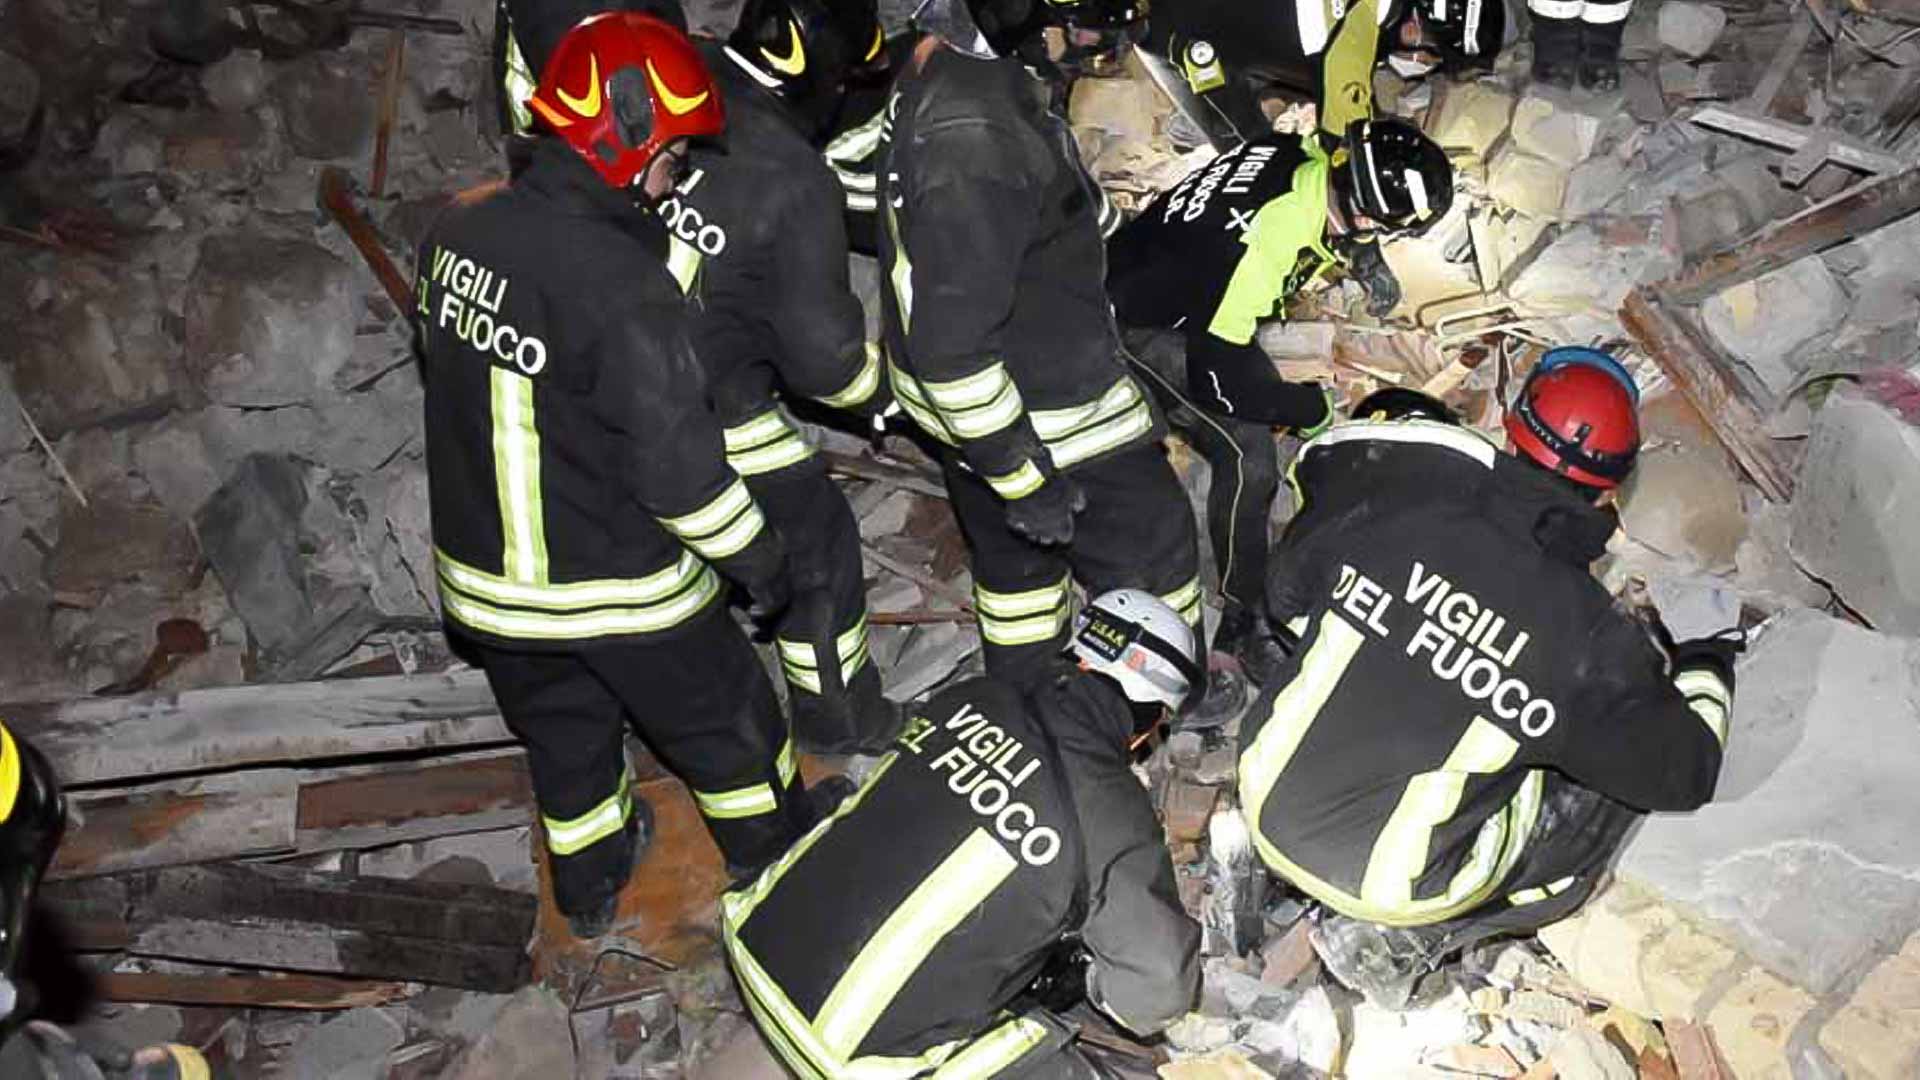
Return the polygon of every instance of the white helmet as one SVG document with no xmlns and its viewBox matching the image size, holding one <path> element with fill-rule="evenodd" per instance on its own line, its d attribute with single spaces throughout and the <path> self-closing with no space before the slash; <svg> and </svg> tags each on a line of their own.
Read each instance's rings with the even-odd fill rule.
<svg viewBox="0 0 1920 1080">
<path fill-rule="evenodd" d="M 1088 669 L 1112 677 L 1129 699 L 1137 703 L 1159 703 L 1176 712 L 1196 686 L 1205 686 L 1198 660 L 1195 632 L 1170 605 L 1152 594 L 1138 589 L 1116 589 L 1100 595 L 1077 615 L 1069 650 Z"/>
</svg>

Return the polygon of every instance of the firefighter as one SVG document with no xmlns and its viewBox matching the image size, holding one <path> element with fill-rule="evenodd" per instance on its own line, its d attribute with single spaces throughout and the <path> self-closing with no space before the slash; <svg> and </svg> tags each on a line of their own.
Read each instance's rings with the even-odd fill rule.
<svg viewBox="0 0 1920 1080">
<path fill-rule="evenodd" d="M 509 727 L 525 742 L 548 845 L 557 905 L 581 937 L 605 931 L 645 830 L 630 793 L 622 740 L 629 721 L 690 788 L 731 870 L 746 875 L 777 855 L 805 824 L 791 743 L 770 683 L 724 602 L 721 574 L 747 591 L 755 618 L 767 621 L 786 606 L 787 576 L 779 539 L 727 458 L 687 337 L 670 238 L 652 207 L 683 171 L 688 140 L 718 135 L 724 123 L 719 91 L 690 41 L 659 19 L 627 13 L 590 17 L 560 41 L 529 104 L 538 121 L 525 166 L 511 184 L 457 198 L 419 248 L 416 317 L 424 360 L 430 491 L 442 606 L 450 634 L 465 643 L 485 670 Z"/>
<path fill-rule="evenodd" d="M 1620 81 L 1619 56 L 1625 23 L 1632 9 L 1632 0 L 1527 0 L 1533 35 L 1532 77 L 1536 80 L 1562 89 L 1571 88 L 1577 80 L 1581 86 L 1603 94 L 1617 89 Z"/>
<path fill-rule="evenodd" d="M 892 77 L 906 62 L 921 36 L 908 28 L 886 39 L 879 54 L 853 71 L 824 154 L 841 184 L 845 203 L 844 215 L 850 251 L 870 258 L 878 256 L 880 231 L 877 210 L 877 178 L 875 174 L 885 117 L 885 106 L 891 95 Z"/>
<path fill-rule="evenodd" d="M 1319 384 L 1291 384 L 1280 378 L 1254 338 L 1258 321 L 1284 312 L 1285 301 L 1331 270 L 1343 268 L 1342 252 L 1377 252 L 1378 244 L 1355 242 L 1379 232 L 1417 232 L 1445 214 L 1452 199 L 1452 171 L 1443 152 L 1413 126 L 1392 118 L 1354 123 L 1345 144 L 1329 156 L 1318 136 L 1268 134 L 1216 158 L 1158 197 L 1113 237 L 1108 246 L 1108 287 L 1134 369 L 1160 402 L 1171 422 L 1205 457 L 1212 473 L 1206 518 L 1225 605 L 1213 649 L 1238 657 L 1250 675 L 1264 683 L 1283 659 L 1263 617 L 1269 513 L 1280 482 L 1274 427 L 1311 437 L 1334 419 L 1330 394 Z"/>
<path fill-rule="evenodd" d="M 1372 116 L 1372 71 L 1382 61 L 1403 78 L 1419 78 L 1435 70 L 1466 71 L 1490 69 L 1502 46 L 1507 21 L 1503 0 L 1293 0 L 1271 7 L 1243 0 L 1164 0 L 1153 5 L 1143 53 L 1170 65 L 1188 93 L 1195 95 L 1196 117 L 1221 149 L 1271 130 L 1257 102 L 1254 83 L 1277 84 L 1310 96 L 1317 104 L 1322 131 L 1338 137 L 1354 121 Z"/>
<path fill-rule="evenodd" d="M 498 100 L 500 131 L 510 134 L 526 134 L 534 122 L 526 104 L 538 83 L 539 77 L 559 40 L 578 23 L 597 13 L 629 11 L 656 16 L 684 33 L 687 29 L 686 17 L 679 0 L 497 0 L 493 45 L 493 67 L 502 92 Z"/>
<path fill-rule="evenodd" d="M 1238 785 L 1256 848 L 1271 871 L 1324 906 L 1315 941 L 1337 977 L 1389 1005 L 1404 1001 L 1415 979 L 1451 953 L 1495 933 L 1525 933 L 1567 915 L 1585 902 L 1638 813 L 1695 809 L 1712 797 L 1727 731 L 1738 630 L 1662 650 L 1641 623 L 1620 612 L 1588 571 L 1618 524 L 1608 499 L 1632 468 L 1640 437 L 1632 379 L 1610 356 L 1586 348 L 1551 351 L 1522 387 L 1506 417 L 1508 452 L 1473 431 L 1417 416 L 1339 424 L 1305 445 L 1294 470 L 1303 504 L 1273 556 L 1268 612 L 1298 638 L 1289 668 L 1262 695 L 1242 727 Z"/>
<path fill-rule="evenodd" d="M 971 554 L 975 599 L 989 675 L 1023 686 L 1043 676 L 1068 633 L 1070 585 L 1076 577 L 1091 593 L 1136 586 L 1159 595 L 1197 626 L 1200 609 L 1195 522 L 1160 442 L 1165 425 L 1124 362 L 1105 292 L 1098 189 L 1081 167 L 1070 130 L 1055 105 L 1079 65 L 1124 48 L 1140 24 L 1132 0 L 1085 0 L 1068 6 L 1045 0 L 927 0 L 915 18 L 926 31 L 896 81 L 878 187 L 885 230 L 881 267 L 885 341 L 896 400 L 913 421 L 939 444 L 949 495 Z"/>
<path fill-rule="evenodd" d="M 991 676 L 964 681 L 917 707 L 895 748 L 833 814 L 757 880 L 722 897 L 723 934 L 732 967 L 760 1032 L 789 1069 L 801 1077 L 1092 1076 L 1056 1014 L 1083 997 L 1139 1036 L 1155 1033 L 1193 1007 L 1198 985 L 1198 928 L 1179 903 L 1171 861 L 1147 794 L 1131 771 L 1129 749 L 1201 684 L 1194 637 L 1183 616 L 1149 593 L 1119 589 L 1099 597 L 1077 617 L 1070 656 L 1050 658 L 1046 680 L 1029 693 Z"/>
<path fill-rule="evenodd" d="M 695 147 L 687 180 L 661 204 L 660 215 L 673 235 L 702 256 L 693 341 L 727 445 L 727 457 L 787 544 L 796 600 L 778 625 L 777 641 L 800 748 L 825 754 L 883 750 L 897 729 L 897 709 L 882 696 L 878 673 L 869 659 L 858 524 L 846 499 L 780 406 L 783 391 L 868 417 L 890 405 L 876 350 L 867 347 L 864 312 L 849 286 L 841 188 L 819 151 L 851 67 L 879 55 L 883 40 L 872 0 L 749 0 L 728 42 L 700 45 L 729 118 L 724 147 Z"/>
<path fill-rule="evenodd" d="M 100 1046 L 99 1036 L 89 1037 L 84 1044 L 68 1033 L 43 1022 L 21 1033 L 40 1010 L 40 994 L 29 976 L 35 966 L 26 937 L 35 894 L 65 832 L 66 806 L 58 779 L 45 757 L 26 739 L 0 721 L 0 1075 L 17 1076 L 125 1076 L 132 1080 L 179 1080 L 210 1076 L 207 1060 L 191 1046 L 163 1044 L 141 1048 L 127 1057 L 121 1048 Z M 114 1050 L 106 1061 L 95 1061 L 88 1050 Z M 72 1003 L 55 1001 L 46 1004 L 61 1006 Z"/>
</svg>

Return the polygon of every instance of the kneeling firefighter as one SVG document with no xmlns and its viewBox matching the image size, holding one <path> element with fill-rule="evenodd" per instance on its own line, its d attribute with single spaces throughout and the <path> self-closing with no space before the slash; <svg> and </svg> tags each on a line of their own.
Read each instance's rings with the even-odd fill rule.
<svg viewBox="0 0 1920 1080">
<path fill-rule="evenodd" d="M 1030 695 L 991 677 L 968 679 L 917 707 L 895 747 L 862 786 L 756 881 L 723 897 L 723 928 L 730 961 L 760 1032 L 785 1066 L 803 1077 L 1092 1076 L 1057 1013 L 1084 998 L 1138 1035 L 1155 1033 L 1193 1006 L 1198 984 L 1198 928 L 1179 903 L 1169 854 L 1146 792 L 1130 770 L 1130 744 L 1159 724 L 1202 683 L 1193 631 L 1175 610 L 1145 591 L 1119 590 L 1100 596 L 1078 616 L 1066 660 Z"/>
<path fill-rule="evenodd" d="M 1531 374 L 1507 413 L 1508 452 L 1472 431 L 1417 415 L 1340 424 L 1305 444 L 1295 469 L 1302 506 L 1273 555 L 1268 612 L 1298 638 L 1288 669 L 1264 693 L 1242 728 L 1238 788 L 1256 848 L 1272 872 L 1324 906 L 1315 941 L 1336 977 L 1386 1002 L 1404 1001 L 1415 979 L 1449 954 L 1493 934 L 1527 932 L 1565 916 L 1585 902 L 1639 813 L 1696 809 L 1713 796 L 1727 730 L 1738 629 L 1665 648 L 1640 622 L 1622 613 L 1588 570 L 1618 525 L 1609 494 L 1630 472 L 1639 443 L 1636 393 L 1627 371 L 1603 352 L 1554 349 Z"/>
</svg>

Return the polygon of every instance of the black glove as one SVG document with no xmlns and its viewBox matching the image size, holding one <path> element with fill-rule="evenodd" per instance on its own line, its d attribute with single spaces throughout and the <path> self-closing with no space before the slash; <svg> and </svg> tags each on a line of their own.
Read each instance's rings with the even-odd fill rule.
<svg viewBox="0 0 1920 1080">
<path fill-rule="evenodd" d="M 1357 242 L 1350 245 L 1345 253 L 1349 259 L 1348 274 L 1368 295 L 1367 313 L 1377 318 L 1384 318 L 1399 304 L 1403 296 L 1403 291 L 1393 271 L 1385 259 L 1379 241 Z"/>
<path fill-rule="evenodd" d="M 1006 503 L 1006 519 L 1009 530 L 1038 547 L 1064 546 L 1071 543 L 1074 533 L 1074 518 L 1086 505 L 1086 495 L 1070 477 L 1055 475 L 1030 494 Z"/>
<path fill-rule="evenodd" d="M 748 617 L 756 624 L 764 627 L 771 624 L 791 604 L 792 592 L 784 560 L 779 572 L 748 584 L 747 588 L 749 596 Z"/>
<path fill-rule="evenodd" d="M 1673 649 L 1674 669 L 1710 667 L 1725 681 L 1731 684 L 1735 660 L 1746 648 L 1745 632 L 1737 629 L 1731 629 L 1709 637 L 1694 639 L 1676 644 Z"/>
<path fill-rule="evenodd" d="M 1058 944 L 1049 952 L 1041 970 L 1027 988 L 1027 995 L 1041 1007 L 1056 1014 L 1065 1013 L 1086 998 L 1087 973 L 1091 963 L 1090 953 L 1077 938 L 1069 937 Z"/>
</svg>

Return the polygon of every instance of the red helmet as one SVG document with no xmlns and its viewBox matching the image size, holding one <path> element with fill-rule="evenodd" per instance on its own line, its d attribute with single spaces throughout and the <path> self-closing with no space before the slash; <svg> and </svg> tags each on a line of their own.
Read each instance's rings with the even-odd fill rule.
<svg viewBox="0 0 1920 1080">
<path fill-rule="evenodd" d="M 1604 489 L 1616 488 L 1631 470 L 1640 440 L 1635 401 L 1616 376 L 1594 365 L 1570 363 L 1548 369 L 1537 367 L 1506 414 L 1505 428 L 1516 449 L 1543 467 L 1584 485 Z"/>
<path fill-rule="evenodd" d="M 724 112 L 715 82 L 696 49 L 683 33 L 657 18 L 627 11 L 596 15 L 577 24 L 557 45 L 528 104 L 549 129 L 566 141 L 612 186 L 623 190 L 632 184 L 665 146 L 679 138 L 716 137 L 724 128 Z"/>
</svg>

